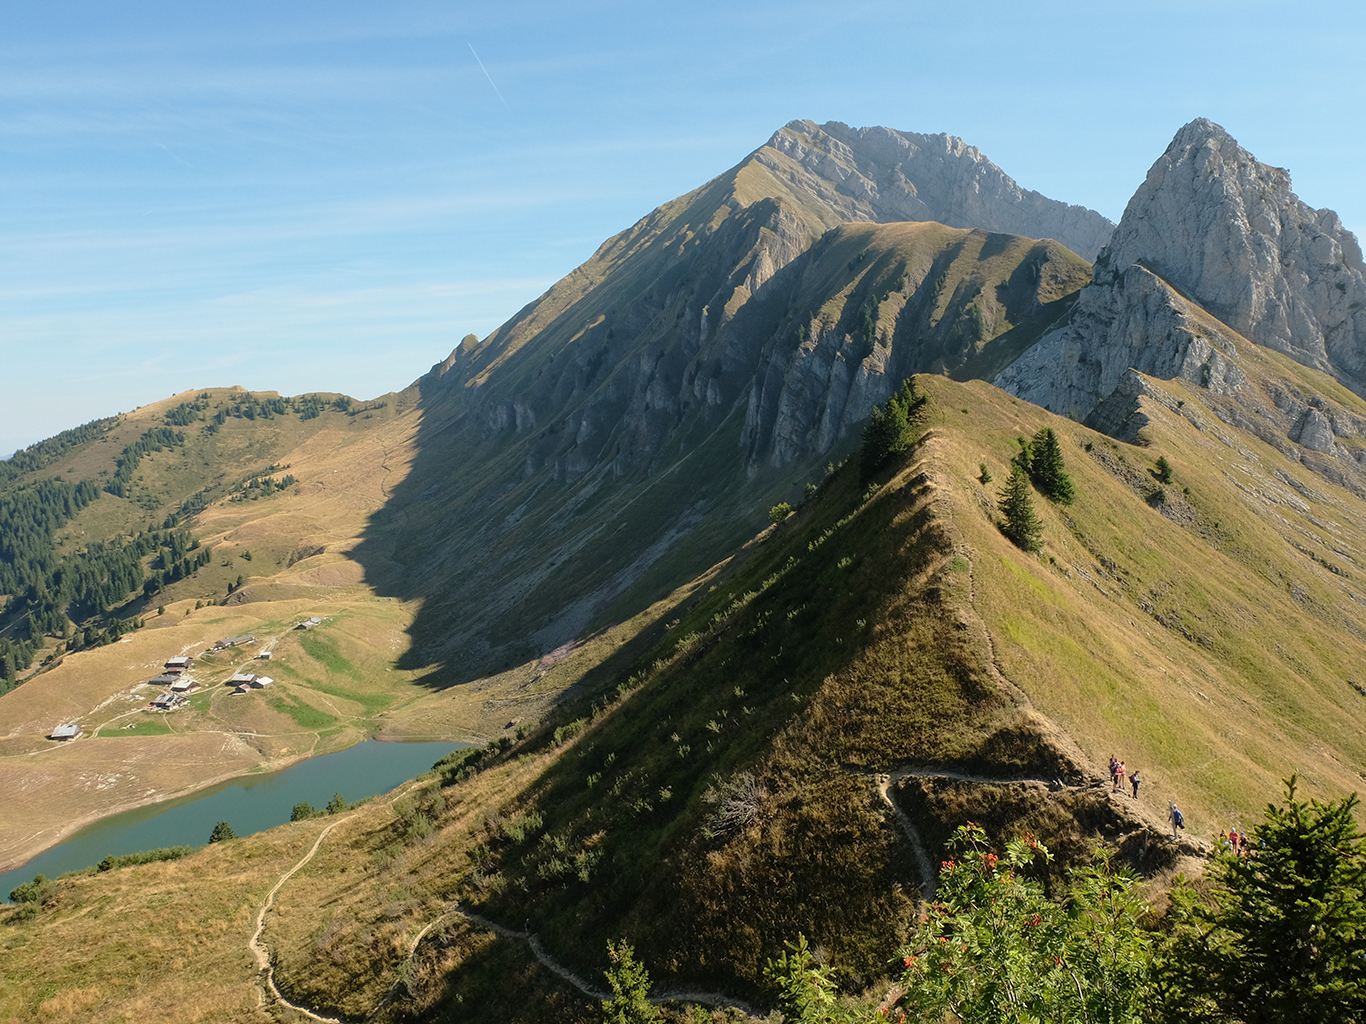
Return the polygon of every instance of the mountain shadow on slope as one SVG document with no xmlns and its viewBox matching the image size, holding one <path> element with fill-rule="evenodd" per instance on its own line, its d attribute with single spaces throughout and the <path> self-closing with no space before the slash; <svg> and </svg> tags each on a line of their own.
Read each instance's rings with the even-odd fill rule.
<svg viewBox="0 0 1366 1024">
<path fill-rule="evenodd" d="M 728 182 L 720 180 L 643 221 L 481 343 L 468 339 L 414 388 L 421 413 L 412 468 L 371 523 L 356 553 L 379 592 L 423 600 L 402 668 L 437 667 L 426 678 L 440 688 L 538 658 L 606 624 L 629 617 L 735 550 L 763 525 L 768 508 L 780 500 L 795 503 L 855 446 L 863 420 L 908 375 L 925 369 L 971 377 L 1006 364 L 1063 314 L 1090 268 L 1060 244 L 931 223 L 841 225 L 811 240 L 811 225 L 781 197 L 736 208 Z"/>
</svg>

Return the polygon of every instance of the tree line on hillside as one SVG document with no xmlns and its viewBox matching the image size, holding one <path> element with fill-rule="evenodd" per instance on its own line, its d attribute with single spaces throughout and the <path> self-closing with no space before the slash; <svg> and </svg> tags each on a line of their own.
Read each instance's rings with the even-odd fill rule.
<svg viewBox="0 0 1366 1024">
<path fill-rule="evenodd" d="M 67 651 L 111 643 L 139 624 L 138 618 L 114 616 L 110 611 L 140 592 L 148 597 L 211 562 L 213 552 L 183 530 L 143 531 L 132 537 L 91 543 L 75 552 L 59 553 L 54 535 L 81 508 L 100 493 L 90 480 L 74 485 L 52 479 L 0 498 L 0 593 L 10 597 L 0 612 L 0 623 L 19 623 L 20 636 L 0 641 L 0 667 L 6 690 L 16 684 L 17 673 L 28 668 L 45 635 L 65 639 Z"/>
<path fill-rule="evenodd" d="M 235 485 L 229 492 L 230 500 L 239 502 L 269 497 L 294 485 L 298 481 L 291 473 L 277 479 L 273 474 L 288 466 L 273 465 L 260 474 L 254 475 L 248 479 Z"/>
<path fill-rule="evenodd" d="M 149 596 L 212 562 L 212 552 L 182 532 L 144 531 L 129 539 L 118 537 L 106 542 L 94 542 L 79 551 L 58 558 L 52 570 L 35 578 L 11 601 L 15 615 L 26 610 L 29 617 L 29 639 L 39 641 L 44 634 L 70 638 L 74 624 L 101 616 L 139 591 Z M 110 619 L 108 625 L 117 629 L 117 620 Z M 144 561 L 152 554 L 151 567 Z"/>
<path fill-rule="evenodd" d="M 92 480 L 73 483 L 54 478 L 40 481 L 0 495 L 0 593 L 14 595 L 20 594 L 36 581 L 52 575 L 59 560 L 56 554 L 54 539 L 56 532 L 85 507 L 100 496 L 100 488 Z"/>
<path fill-rule="evenodd" d="M 181 403 L 166 412 L 163 416 L 164 421 L 171 426 L 187 426 L 194 422 L 203 419 L 203 413 L 209 408 L 211 395 L 207 392 L 201 392 L 194 401 Z"/>
<path fill-rule="evenodd" d="M 1103 850 L 1050 892 L 1049 850 L 1031 835 L 1014 839 L 996 854 L 981 827 L 968 823 L 955 833 L 953 858 L 941 864 L 936 899 L 923 909 L 898 957 L 899 981 L 877 1004 L 841 995 L 839 966 L 819 961 L 803 935 L 787 943 L 786 953 L 768 961 L 766 979 L 786 1022 L 804 1024 L 906 1024 L 920 1022 L 1164 1024 L 1361 1024 L 1366 1018 L 1366 838 L 1357 821 L 1358 796 L 1328 803 L 1299 800 L 1295 777 L 1287 780 L 1285 804 L 1270 804 L 1244 851 L 1216 850 L 1209 879 L 1197 884 L 1178 878 L 1161 915 L 1145 901 L 1142 880 Z M 646 1024 L 664 1019 L 649 999 L 650 977 L 627 943 L 609 943 L 611 997 L 602 1003 L 607 1024 Z"/>
<path fill-rule="evenodd" d="M 318 394 L 307 394 L 291 398 L 275 397 L 261 397 L 248 393 L 237 398 L 217 411 L 210 419 L 205 429 L 210 434 L 215 433 L 231 418 L 253 421 L 259 418 L 267 420 L 293 413 L 298 414 L 302 421 L 316 418 L 328 410 L 354 415 L 360 412 L 384 407 L 388 403 L 380 402 L 357 407 L 351 398 L 343 395 L 329 400 Z"/>
<path fill-rule="evenodd" d="M 119 416 L 96 419 L 67 430 L 15 453 L 11 458 L 0 461 L 0 485 L 40 470 L 55 462 L 74 449 L 105 434 L 119 422 Z"/>
<path fill-rule="evenodd" d="M 35 652 L 34 644 L 27 640 L 17 640 L 0 638 L 0 696 L 8 692 L 18 685 L 18 673 L 27 669 L 31 666 Z"/>
</svg>

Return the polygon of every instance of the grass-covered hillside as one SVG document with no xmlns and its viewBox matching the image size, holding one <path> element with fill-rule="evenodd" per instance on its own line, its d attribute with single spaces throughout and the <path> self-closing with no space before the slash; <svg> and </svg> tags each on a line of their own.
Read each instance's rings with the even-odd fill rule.
<svg viewBox="0 0 1366 1024">
<path fill-rule="evenodd" d="M 199 788 L 210 782 L 344 746 L 375 732 L 424 738 L 486 734 L 490 726 L 479 698 L 434 726 L 403 719 L 404 707 L 428 691 L 413 684 L 418 673 L 394 670 L 414 613 L 412 607 L 376 594 L 350 552 L 406 465 L 416 413 L 402 395 L 363 404 L 335 395 L 288 398 L 247 393 L 239 388 L 190 392 L 63 434 L 0 464 L 0 580 L 0 653 L 5 657 L 0 699 L 0 754 L 9 827 L 0 831 L 0 864 L 10 868 L 92 818 Z M 194 656 L 188 705 L 166 714 L 145 710 L 166 687 L 149 685 L 168 657 Z M 273 689 L 238 697 L 224 682 L 238 669 L 258 670 L 276 680 Z M 218 639 L 250 633 L 257 641 L 216 655 L 206 653 Z M 80 740 L 62 744 L 47 738 L 64 722 L 81 726 Z M 305 634 L 295 624 L 316 615 L 324 624 Z M 522 695 L 533 703 L 544 690 L 535 686 Z M 252 659 L 271 650 L 270 666 Z"/>
<path fill-rule="evenodd" d="M 1252 821 L 1294 771 L 1304 794 L 1335 798 L 1356 788 L 1366 767 L 1366 696 L 1351 669 L 1366 653 L 1356 588 L 1360 498 L 1294 466 L 1282 452 L 1214 416 L 1218 397 L 1180 384 L 1149 383 L 1170 401 L 1145 400 L 1142 444 L 1122 444 L 981 384 L 919 376 L 909 450 L 869 477 L 857 458 L 834 470 L 799 509 L 659 612 L 667 629 L 648 652 L 610 642 L 548 660 L 580 680 L 564 705 L 386 800 L 225 844 L 173 864 L 132 867 L 59 881 L 36 913 L 2 912 L 0 936 L 8 980 L 3 1012 L 54 1019 L 176 1018 L 177 979 L 192 974 L 223 1020 L 264 1020 L 250 940 L 264 895 L 290 866 L 317 850 L 277 892 L 261 933 L 282 996 L 324 1015 L 385 1020 L 593 1020 L 597 1003 L 536 958 L 599 985 L 609 939 L 629 939 L 661 991 L 771 1007 L 762 964 L 803 933 L 851 990 L 882 984 L 950 830 L 967 820 L 983 821 L 996 838 L 1027 828 L 1045 837 L 1066 862 L 1097 832 L 1157 879 L 1196 848 L 1159 839 L 1168 800 L 1179 802 L 1194 841 Z M 1076 496 L 1067 506 L 1033 495 L 1043 548 L 1028 554 L 1000 533 L 997 504 L 1019 444 L 1045 427 L 1056 432 Z M 102 948 L 116 932 L 135 950 L 171 951 L 175 972 L 131 971 L 122 955 L 73 961 L 61 949 Z M 1143 773 L 1140 797 L 1111 795 L 1101 780 L 1112 752 Z M 1318 375 L 1251 352 L 1243 367 L 1317 388 Z"/>
</svg>

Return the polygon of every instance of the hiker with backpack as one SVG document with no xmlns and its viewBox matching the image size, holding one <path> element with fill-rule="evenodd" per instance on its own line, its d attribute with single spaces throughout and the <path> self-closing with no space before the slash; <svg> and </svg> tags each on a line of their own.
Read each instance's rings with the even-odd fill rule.
<svg viewBox="0 0 1366 1024">
<path fill-rule="evenodd" d="M 1140 782 L 1139 771 L 1136 769 L 1130 774 L 1129 779 L 1133 793 L 1133 799 L 1137 798 Z"/>
<path fill-rule="evenodd" d="M 1178 830 L 1184 830 L 1184 818 L 1179 808 L 1173 803 L 1169 803 L 1170 812 L 1169 819 L 1173 825 L 1173 839 L 1175 840 L 1178 835 Z"/>
</svg>

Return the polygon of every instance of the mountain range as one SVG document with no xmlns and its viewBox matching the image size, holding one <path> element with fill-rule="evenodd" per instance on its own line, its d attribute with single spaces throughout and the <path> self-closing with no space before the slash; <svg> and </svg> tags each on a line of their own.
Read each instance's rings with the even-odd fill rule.
<svg viewBox="0 0 1366 1024">
<path fill-rule="evenodd" d="M 1022 189 L 975 148 L 954 137 L 792 121 L 733 169 L 644 217 L 485 339 L 469 337 L 404 391 L 369 401 L 203 389 L 69 432 L 0 464 L 0 510 L 36 523 L 0 554 L 14 581 L 0 610 L 0 640 L 34 649 L 0 704 L 13 831 L 0 853 L 15 860 L 97 814 L 355 741 L 440 735 L 484 742 L 389 799 L 223 844 L 185 859 L 68 878 L 3 937 L 7 961 L 38 982 L 0 991 L 7 1013 L 56 1019 L 270 1019 L 292 1003 L 340 1019 L 593 1019 L 607 940 L 630 938 L 667 996 L 758 1012 L 768 1007 L 762 964 L 804 934 L 852 992 L 877 988 L 957 823 L 1043 835 L 1066 866 L 1099 834 L 1154 881 L 1199 868 L 1205 834 L 1242 821 L 1297 771 L 1308 792 L 1332 798 L 1366 778 L 1366 689 L 1351 668 L 1365 655 L 1366 271 L 1358 243 L 1330 210 L 1312 210 L 1219 126 L 1201 118 L 1183 127 L 1140 185 L 1119 223 Z M 278 635 L 279 698 L 234 704 L 206 693 L 164 731 L 113 736 L 150 665 L 231 632 Z M 1070 505 L 1036 495 L 1043 549 L 1023 552 L 998 529 L 998 498 L 1024 443 L 1049 429 L 1056 434 L 1078 495 Z M 908 382 L 914 405 L 906 450 L 879 468 L 858 456 L 865 422 Z M 1115 751 L 1142 768 L 1149 789 L 1131 801 L 1108 792 L 1100 764 Z M 1194 834 L 1174 842 L 1163 826 L 1167 801 L 1180 801 Z M 58 721 L 81 718 L 88 736 L 60 747 L 45 738 Z M 292 620 L 322 613 L 327 625 L 295 637 Z M 161 954 L 197 987 L 155 970 Z"/>
</svg>

